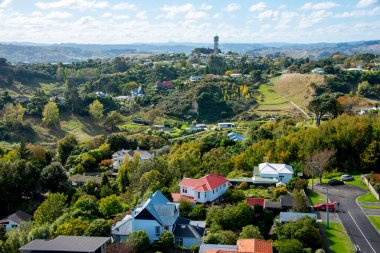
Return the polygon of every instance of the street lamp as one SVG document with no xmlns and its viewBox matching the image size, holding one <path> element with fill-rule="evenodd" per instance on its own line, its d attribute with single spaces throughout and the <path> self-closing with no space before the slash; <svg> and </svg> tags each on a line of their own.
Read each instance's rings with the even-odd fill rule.
<svg viewBox="0 0 380 253">
<path fill-rule="evenodd" d="M 316 162 L 312 161 L 313 162 L 309 162 L 311 168 L 312 174 L 312 182 L 311 189 L 313 192 L 314 177 L 314 169 L 318 167 Z"/>
<path fill-rule="evenodd" d="M 327 184 L 326 193 L 326 202 L 327 200 L 326 213 L 327 217 L 326 218 L 326 227 L 329 228 L 329 196 L 328 198 L 329 194 L 329 184 Z"/>
</svg>

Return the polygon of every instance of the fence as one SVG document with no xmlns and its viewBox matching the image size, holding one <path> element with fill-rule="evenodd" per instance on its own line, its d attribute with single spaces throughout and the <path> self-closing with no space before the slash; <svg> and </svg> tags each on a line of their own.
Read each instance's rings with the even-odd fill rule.
<svg viewBox="0 0 380 253">
<path fill-rule="evenodd" d="M 365 176 L 361 176 L 362 181 L 367 185 L 369 190 L 374 196 L 377 200 L 380 200 L 380 198 L 379 194 L 370 183 L 369 181 Z"/>
</svg>

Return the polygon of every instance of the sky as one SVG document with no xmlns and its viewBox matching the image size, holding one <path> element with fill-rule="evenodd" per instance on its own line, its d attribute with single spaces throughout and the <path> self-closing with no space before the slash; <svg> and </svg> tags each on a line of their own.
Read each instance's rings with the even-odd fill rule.
<svg viewBox="0 0 380 253">
<path fill-rule="evenodd" d="M 380 39 L 380 0 L 329 0 L 325 1 L 273 0 L 264 1 L 236 0 L 218 0 L 212 1 L 196 0 L 192 1 L 180 0 L 131 0 L 127 1 L 117 0 L 0 0 L 0 42 L 68 43 L 117 44 L 144 43 L 187 42 L 211 43 L 214 35 L 219 35 L 221 43 L 254 43 L 277 42 L 302 43 L 358 41 Z"/>
</svg>

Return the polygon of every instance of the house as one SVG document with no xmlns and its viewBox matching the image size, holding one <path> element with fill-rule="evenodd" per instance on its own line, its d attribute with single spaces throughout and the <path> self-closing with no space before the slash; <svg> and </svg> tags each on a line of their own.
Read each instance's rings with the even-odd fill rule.
<svg viewBox="0 0 380 253">
<path fill-rule="evenodd" d="M 233 73 L 229 76 L 232 78 L 241 78 L 242 76 L 242 74 L 238 73 Z"/>
<path fill-rule="evenodd" d="M 173 85 L 171 81 L 166 81 L 160 82 L 162 81 L 157 81 L 155 85 L 156 89 L 169 89 L 173 88 Z"/>
<path fill-rule="evenodd" d="M 310 71 L 314 74 L 318 74 L 321 75 L 325 74 L 324 70 L 321 68 L 315 68 L 312 70 Z"/>
<path fill-rule="evenodd" d="M 125 159 L 127 155 L 129 160 L 133 160 L 135 153 L 138 153 L 140 161 L 143 161 L 148 160 L 154 157 L 154 153 L 144 150 L 140 150 L 138 147 L 137 150 L 125 150 L 123 149 L 116 152 L 112 155 L 113 166 L 113 170 L 118 170 L 118 169 Z"/>
<path fill-rule="evenodd" d="M 200 245 L 202 236 L 204 235 L 205 223 L 182 218 L 179 215 L 179 204 L 171 202 L 159 191 L 154 192 L 156 193 L 150 195 L 149 199 L 142 203 L 136 209 L 132 209 L 131 215 L 125 216 L 123 220 L 118 222 L 112 227 L 111 234 L 115 241 L 122 241 L 126 239 L 131 232 L 139 230 L 144 230 L 147 234 L 151 242 L 157 241 L 165 229 L 173 233 L 177 244 L 187 247 L 190 247 L 194 245 Z"/>
<path fill-rule="evenodd" d="M 218 129 L 225 129 L 232 128 L 236 127 L 235 124 L 227 122 L 221 122 L 223 123 L 218 123 Z"/>
<path fill-rule="evenodd" d="M 172 194 L 173 200 L 175 202 L 179 201 L 181 197 L 184 197 L 192 200 L 192 202 L 200 203 L 215 202 L 219 202 L 222 195 L 226 192 L 230 185 L 229 181 L 225 177 L 221 175 L 213 174 L 209 174 L 199 179 L 183 178 L 179 185 L 180 187 L 180 194 Z"/>
<path fill-rule="evenodd" d="M 231 132 L 227 134 L 227 137 L 236 142 L 238 141 L 240 142 L 245 140 L 245 137 L 239 134 L 234 132 Z"/>
<path fill-rule="evenodd" d="M 261 198 L 253 198 L 247 197 L 246 199 L 246 203 L 250 206 L 254 208 L 255 205 L 259 205 L 263 207 L 264 207 L 265 199 Z"/>
<path fill-rule="evenodd" d="M 19 226 L 21 222 L 27 222 L 31 220 L 32 216 L 20 210 L 12 214 L 1 220 L 0 221 L 0 225 L 2 225 L 5 229 L 5 231 L 8 231 Z"/>
<path fill-rule="evenodd" d="M 144 97 L 145 94 L 141 86 L 137 87 L 139 88 L 132 89 L 131 93 L 131 97 Z"/>
<path fill-rule="evenodd" d="M 94 185 L 100 186 L 101 182 L 101 177 L 97 176 L 82 175 L 76 174 L 78 175 L 73 175 L 69 177 L 69 181 L 73 187 L 77 187 L 77 188 L 81 187 L 88 181 L 92 181 L 96 184 Z"/>
<path fill-rule="evenodd" d="M 275 183 L 281 182 L 288 183 L 293 176 L 293 168 L 290 166 L 285 164 L 281 164 L 269 163 L 266 162 L 264 163 L 259 164 L 258 168 L 258 172 L 254 171 L 253 181 L 263 179 L 270 179 L 274 181 L 275 181 Z"/>
<path fill-rule="evenodd" d="M 234 252 L 249 253 L 273 253 L 273 248 L 272 243 L 264 240 L 254 239 L 241 239 L 237 241 L 237 246 L 233 245 L 207 244 L 202 244 L 200 248 L 199 253 L 230 253 Z"/>
<path fill-rule="evenodd" d="M 107 95 L 107 93 L 100 91 L 98 91 L 95 93 L 96 97 L 100 98 L 108 96 Z"/>
<path fill-rule="evenodd" d="M 190 82 L 194 82 L 202 80 L 204 78 L 201 76 L 191 76 L 189 80 Z"/>
<path fill-rule="evenodd" d="M 72 252 L 79 253 L 106 253 L 106 243 L 111 239 L 108 237 L 97 237 L 75 236 L 65 236 L 61 235 L 56 238 L 52 240 L 34 240 L 27 244 L 21 247 L 19 250 L 24 253 L 44 253 L 42 252 L 51 253 L 55 252 L 60 253 Z"/>
<path fill-rule="evenodd" d="M 278 222 L 283 223 L 296 221 L 297 220 L 305 217 L 309 217 L 313 219 L 317 220 L 317 214 L 313 213 L 309 213 L 291 212 L 280 212 L 280 216 L 278 220 Z"/>
</svg>

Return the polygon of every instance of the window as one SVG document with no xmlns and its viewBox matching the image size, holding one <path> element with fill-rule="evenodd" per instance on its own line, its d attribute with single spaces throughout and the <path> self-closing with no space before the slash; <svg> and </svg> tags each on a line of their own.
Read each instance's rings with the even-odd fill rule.
<svg viewBox="0 0 380 253">
<path fill-rule="evenodd" d="M 204 192 L 204 196 L 206 199 L 206 192 Z"/>
<path fill-rule="evenodd" d="M 187 188 L 182 188 L 182 191 L 183 193 L 187 193 Z"/>
<path fill-rule="evenodd" d="M 214 193 L 215 189 L 214 191 L 213 189 L 213 195 Z"/>
<path fill-rule="evenodd" d="M 161 232 L 160 226 L 156 226 L 155 229 L 155 234 L 156 236 L 160 236 L 160 232 Z"/>
<path fill-rule="evenodd" d="M 164 230 L 169 230 L 169 226 L 164 226 Z"/>
<path fill-rule="evenodd" d="M 17 225 L 12 225 L 11 228 L 17 228 Z"/>
<path fill-rule="evenodd" d="M 200 199 L 200 192 L 198 192 L 198 199 Z"/>
<path fill-rule="evenodd" d="M 177 237 L 175 239 L 175 244 L 182 246 L 183 244 L 183 238 Z"/>
</svg>

